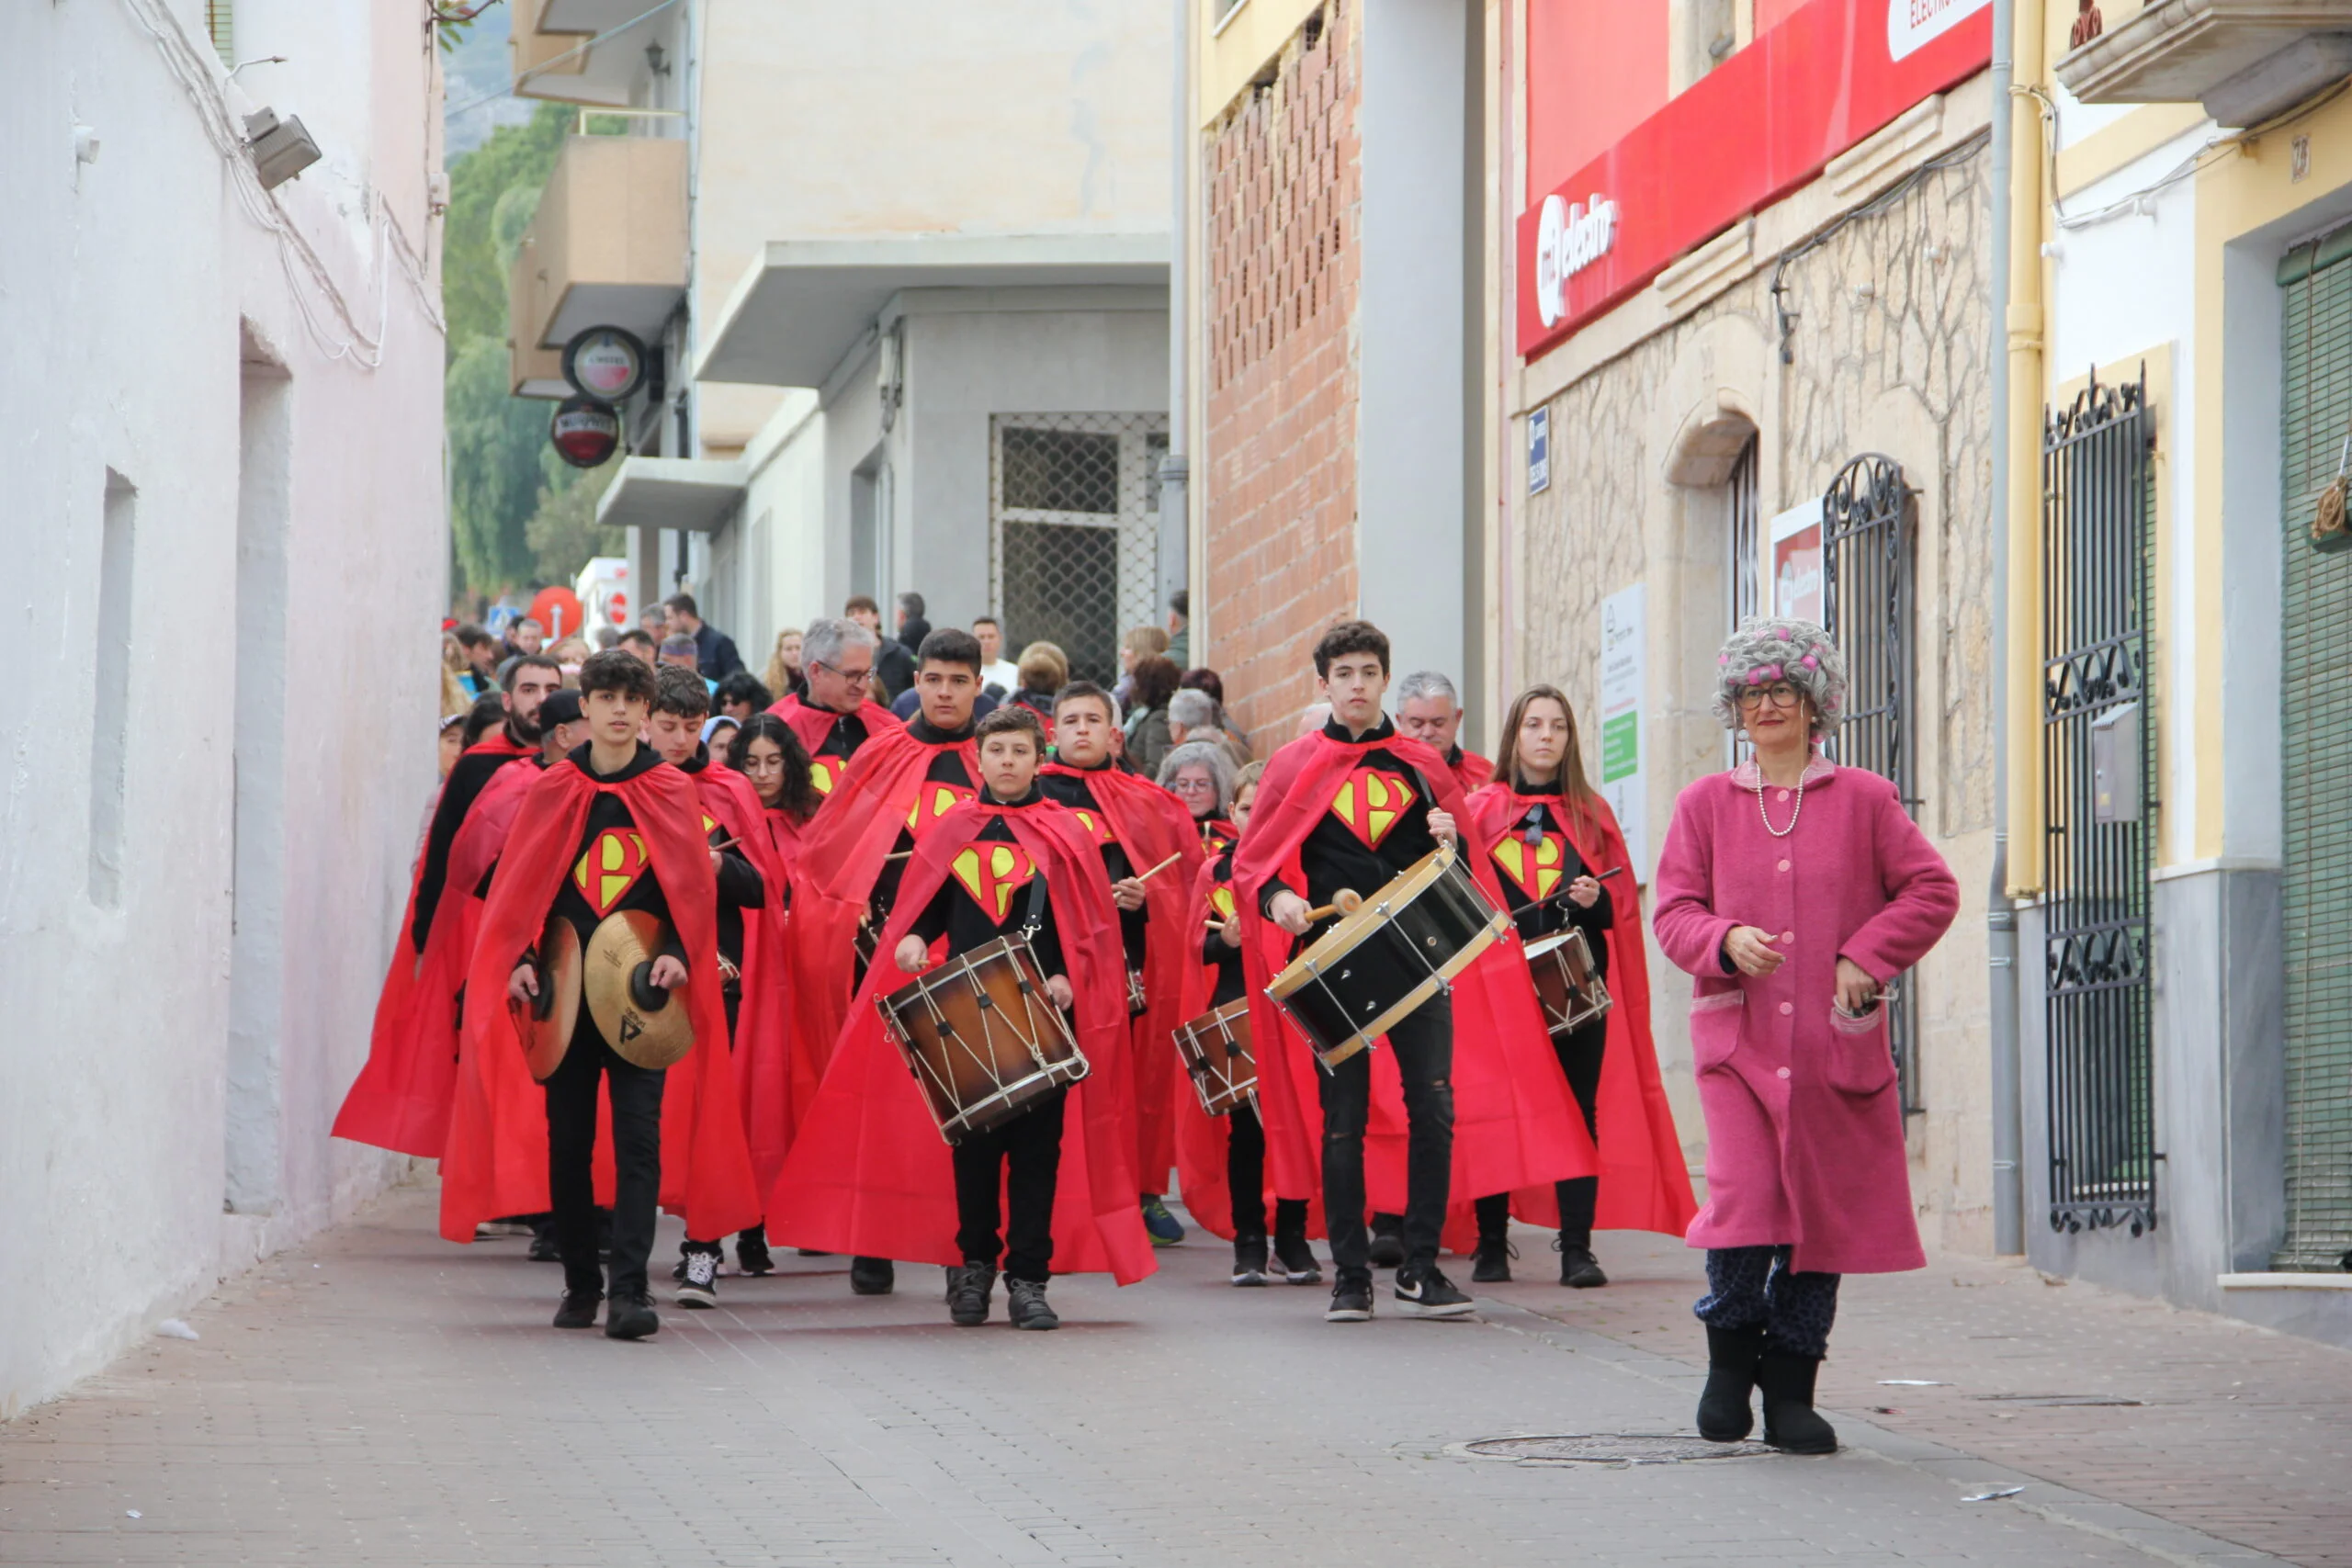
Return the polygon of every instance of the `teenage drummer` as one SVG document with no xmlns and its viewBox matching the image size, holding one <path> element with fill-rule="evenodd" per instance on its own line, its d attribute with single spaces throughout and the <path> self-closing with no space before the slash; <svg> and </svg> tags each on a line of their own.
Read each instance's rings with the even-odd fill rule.
<svg viewBox="0 0 2352 1568">
<path fill-rule="evenodd" d="M 1046 1300 L 1049 1273 L 1107 1270 L 1124 1284 L 1153 1272 L 1152 1251 L 1136 1206 L 1125 975 L 1115 908 L 1096 842 L 1071 813 L 1036 790 L 1043 729 L 1031 709 L 1008 704 L 978 722 L 977 764 L 984 793 L 946 810 L 905 863 L 898 902 L 771 1200 L 772 1229 L 790 1243 L 831 1252 L 947 1263 L 951 1320 L 968 1326 L 986 1322 L 999 1269 L 1006 1275 L 1009 1316 L 1016 1328 L 1053 1329 L 1059 1320 Z M 876 1006 L 926 971 L 1010 935 L 1025 935 L 1052 1002 L 1069 1012 L 1075 1038 L 1091 1070 L 1079 1082 L 1041 1094 L 1008 1121 L 962 1134 L 951 1152 L 899 1044 L 886 1033 Z"/>
<path fill-rule="evenodd" d="M 1460 845 L 1465 805 L 1459 783 L 1436 750 L 1399 734 L 1381 708 L 1389 680 L 1389 641 L 1376 626 L 1356 620 L 1330 627 L 1314 647 L 1314 665 L 1332 715 L 1321 729 L 1291 741 L 1271 761 L 1235 862 L 1234 881 L 1243 909 L 1308 942 L 1325 933 L 1343 891 L 1376 905 L 1380 889 L 1441 847 Z M 1403 1259 L 1394 1280 L 1395 1303 L 1408 1316 L 1461 1316 L 1475 1305 L 1435 1263 L 1450 1191 L 1457 1121 L 1464 1129 L 1464 1169 L 1474 1193 L 1593 1173 L 1592 1141 L 1574 1114 L 1542 1038 L 1530 977 L 1516 943 L 1495 943 L 1454 980 L 1392 1025 L 1385 1038 L 1399 1074 L 1408 1129 L 1404 1187 Z M 1323 1124 L 1318 1162 L 1336 1279 L 1327 1321 L 1362 1321 L 1373 1315 L 1363 1143 L 1374 1093 L 1370 1053 L 1357 1051 L 1317 1077 Z M 1278 1194 L 1307 1196 L 1303 1179 L 1318 1152 L 1279 1055 L 1306 1047 L 1271 1000 L 1251 1011 L 1260 1067 L 1260 1097 Z M 1490 902 L 1502 904 L 1491 863 L 1475 842 L 1461 862 Z M 1244 931 L 1243 954 L 1253 996 L 1264 996 L 1263 957 Z"/>
</svg>

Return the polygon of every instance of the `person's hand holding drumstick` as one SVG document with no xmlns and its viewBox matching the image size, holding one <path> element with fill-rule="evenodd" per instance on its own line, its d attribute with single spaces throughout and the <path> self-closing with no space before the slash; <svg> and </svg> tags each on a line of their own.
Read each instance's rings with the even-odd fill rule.
<svg viewBox="0 0 2352 1568">
<path fill-rule="evenodd" d="M 902 938 L 894 952 L 894 959 L 900 971 L 910 975 L 919 974 L 930 966 L 929 945 L 920 935 L 910 933 Z"/>
</svg>

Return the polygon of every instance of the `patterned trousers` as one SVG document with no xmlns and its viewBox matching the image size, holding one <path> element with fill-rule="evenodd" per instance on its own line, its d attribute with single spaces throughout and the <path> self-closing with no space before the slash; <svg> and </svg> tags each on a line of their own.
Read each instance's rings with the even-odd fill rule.
<svg viewBox="0 0 2352 1568">
<path fill-rule="evenodd" d="M 1825 1358 L 1827 1339 L 1835 1318 L 1839 1274 L 1791 1270 L 1791 1247 L 1756 1246 L 1707 1250 L 1706 1268 L 1709 1292 L 1694 1305 L 1694 1314 L 1710 1326 L 1727 1330 L 1765 1326 L 1767 1350 L 1814 1359 Z"/>
</svg>

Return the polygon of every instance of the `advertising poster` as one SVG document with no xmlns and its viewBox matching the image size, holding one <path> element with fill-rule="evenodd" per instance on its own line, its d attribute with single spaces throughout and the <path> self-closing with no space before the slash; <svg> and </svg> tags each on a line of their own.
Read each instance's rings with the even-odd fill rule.
<svg viewBox="0 0 2352 1568">
<path fill-rule="evenodd" d="M 1768 601 L 1773 615 L 1825 622 L 1822 542 L 1823 501 L 1815 497 L 1770 519 L 1766 569 L 1769 575 Z"/>
<path fill-rule="evenodd" d="M 1600 772 L 1598 785 L 1623 829 L 1636 879 L 1645 886 L 1650 878 L 1650 848 L 1647 836 L 1645 739 L 1643 729 L 1645 687 L 1645 623 L 1644 586 L 1637 583 L 1602 601 L 1600 692 Z"/>
</svg>

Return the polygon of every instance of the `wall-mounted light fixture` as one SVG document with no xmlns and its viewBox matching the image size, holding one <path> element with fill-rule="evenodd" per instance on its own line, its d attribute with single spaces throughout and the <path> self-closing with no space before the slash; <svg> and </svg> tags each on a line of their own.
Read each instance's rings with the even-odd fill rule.
<svg viewBox="0 0 2352 1568">
<path fill-rule="evenodd" d="M 300 174 L 322 156 L 320 148 L 304 129 L 298 117 L 288 116 L 282 119 L 271 109 L 265 107 L 244 119 L 249 149 L 264 190 L 271 189 Z"/>
<path fill-rule="evenodd" d="M 655 76 L 665 76 L 671 73 L 666 58 L 666 52 L 658 41 L 648 44 L 645 51 L 650 73 Z"/>
</svg>

